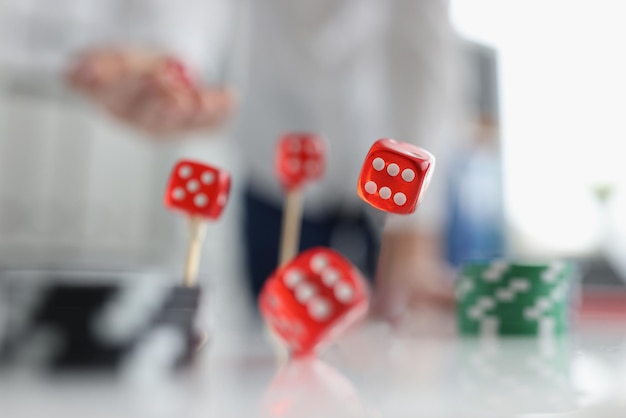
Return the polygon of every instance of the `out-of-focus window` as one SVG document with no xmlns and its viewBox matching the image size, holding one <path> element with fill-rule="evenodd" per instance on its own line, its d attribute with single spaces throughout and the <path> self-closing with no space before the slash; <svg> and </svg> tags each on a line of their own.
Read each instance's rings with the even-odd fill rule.
<svg viewBox="0 0 626 418">
<path fill-rule="evenodd" d="M 452 9 L 453 22 L 462 36 L 490 45 L 497 50 L 500 66 L 501 117 L 505 179 L 505 203 L 507 211 L 509 244 L 512 253 L 528 256 L 575 255 L 588 255 L 604 247 L 625 248 L 626 217 L 617 215 L 626 213 L 626 201 L 624 189 L 626 185 L 626 170 L 621 152 L 626 141 L 626 127 L 623 114 L 626 107 L 626 57 L 623 53 L 623 41 L 626 37 L 626 26 L 622 23 L 626 7 L 624 2 L 579 0 L 529 0 L 521 2 L 504 2 L 497 0 L 455 0 Z M 605 210 L 599 202 L 598 194 L 608 194 Z"/>
</svg>

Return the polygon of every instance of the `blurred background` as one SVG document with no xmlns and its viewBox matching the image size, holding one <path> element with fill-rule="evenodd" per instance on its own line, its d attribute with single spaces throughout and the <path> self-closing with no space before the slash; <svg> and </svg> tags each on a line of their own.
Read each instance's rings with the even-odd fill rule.
<svg viewBox="0 0 626 418">
<path fill-rule="evenodd" d="M 615 2 L 563 1 L 495 2 L 497 1 L 453 1 L 452 19 L 461 36 L 491 46 L 497 54 L 503 181 L 507 249 L 512 254 L 531 257 L 567 256 L 594 260 L 597 274 L 587 274 L 590 280 L 616 283 L 616 276 L 626 277 L 623 260 L 625 239 L 624 198 L 626 172 L 619 161 L 624 135 L 621 111 L 626 86 L 623 76 L 626 60 L 619 51 L 624 29 L 618 18 L 623 12 L 623 6 Z"/>
<path fill-rule="evenodd" d="M 619 285 L 626 277 L 626 172 L 621 161 L 626 128 L 622 115 L 626 98 L 623 5 L 616 1 L 554 0 L 506 2 L 495 0 L 452 0 L 450 17 L 463 46 L 465 115 L 458 132 L 467 137 L 467 146 L 455 151 L 456 165 L 444 175 L 448 184 L 447 253 L 452 264 L 469 257 L 510 256 L 533 259 L 567 257 L 588 260 L 603 274 L 589 275 L 598 283 Z M 230 24 L 233 11 L 209 2 L 188 1 L 197 13 L 174 16 L 147 15 L 140 1 L 64 0 L 1 0 L 0 5 L 0 266 L 5 268 L 46 266 L 160 270 L 177 277 L 181 273 L 186 229 L 184 220 L 162 208 L 162 192 L 171 167 L 178 157 L 192 155 L 232 170 L 236 194 L 238 162 L 227 129 L 217 134 L 201 135 L 154 146 L 148 139 L 103 115 L 66 87 L 61 76 L 72 56 L 90 45 L 143 39 L 155 47 L 183 43 L 190 46 L 185 61 L 196 67 L 203 54 L 224 58 L 237 27 Z M 247 317 L 251 309 L 243 293 L 238 217 L 239 202 L 233 198 L 223 219 L 209 228 L 201 274 L 209 286 L 222 326 L 229 327 Z M 202 77 L 216 83 L 233 74 L 227 60 L 213 60 L 214 65 L 202 66 Z M 165 24 L 173 19 L 183 24 L 172 30 Z M 190 15 L 205 21 L 188 21 Z M 204 36 L 209 26 L 214 36 Z"/>
</svg>

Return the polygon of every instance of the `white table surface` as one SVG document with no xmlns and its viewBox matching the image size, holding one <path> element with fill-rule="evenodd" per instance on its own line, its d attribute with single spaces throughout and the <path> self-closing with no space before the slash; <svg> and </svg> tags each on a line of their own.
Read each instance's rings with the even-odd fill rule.
<svg viewBox="0 0 626 418">
<path fill-rule="evenodd" d="M 421 312 L 393 329 L 383 324 L 367 323 L 324 352 L 319 359 L 295 362 L 279 367 L 271 344 L 264 336 L 260 324 L 233 332 L 218 330 L 190 372 L 173 379 L 151 374 L 116 379 L 76 378 L 61 380 L 42 380 L 28 375 L 0 377 L 0 416 L 9 418 L 38 417 L 56 418 L 141 417 L 298 417 L 496 417 L 523 416 L 626 417 L 626 323 L 591 322 L 579 326 L 576 333 L 564 339 L 539 341 L 522 339 L 491 341 L 461 339 L 456 336 L 452 318 Z"/>
</svg>

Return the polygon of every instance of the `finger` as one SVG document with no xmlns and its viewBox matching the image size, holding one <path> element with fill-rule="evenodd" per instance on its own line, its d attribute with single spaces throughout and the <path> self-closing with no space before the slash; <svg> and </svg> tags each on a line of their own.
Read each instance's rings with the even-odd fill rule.
<svg viewBox="0 0 626 418">
<path fill-rule="evenodd" d="M 179 135 L 192 129 L 191 116 L 193 111 L 179 104 L 170 103 L 160 107 L 157 113 L 157 119 L 155 125 L 156 131 L 161 134 L 172 135 Z"/>
<path fill-rule="evenodd" d="M 180 60 L 172 57 L 165 57 L 157 64 L 156 72 L 165 84 L 178 89 L 195 90 L 195 84 L 190 71 Z"/>
<path fill-rule="evenodd" d="M 162 136 L 182 133 L 192 128 L 191 119 L 194 113 L 194 104 L 191 97 L 187 95 L 183 95 L 171 96 L 162 91 L 157 93 L 155 97 L 150 97 L 145 99 L 145 105 L 139 107 L 144 110 L 140 116 L 141 124 L 146 130 L 155 135 Z"/>
<path fill-rule="evenodd" d="M 234 95 L 230 90 L 222 89 L 216 89 L 203 92 L 199 95 L 198 106 L 193 116 L 193 123 L 195 128 L 203 129 L 210 128 L 215 128 L 223 124 L 226 120 L 232 116 L 236 105 Z"/>
<path fill-rule="evenodd" d="M 199 106 L 197 94 L 194 90 L 182 85 L 178 82 L 168 82 L 158 71 L 142 76 L 146 80 L 142 88 L 124 112 L 129 121 L 139 125 L 144 130 L 153 135 L 162 136 L 181 133 L 194 128 L 194 117 Z"/>
<path fill-rule="evenodd" d="M 409 293 L 404 289 L 399 286 L 393 286 L 393 287 L 375 295 L 372 306 L 371 317 L 378 319 L 382 319 L 393 324 L 399 321 L 405 314 L 409 306 Z"/>
<path fill-rule="evenodd" d="M 410 301 L 410 297 L 411 290 L 407 282 L 403 280 L 398 280 L 398 277 L 392 276 L 388 273 L 379 269 L 377 277 L 376 285 L 372 300 L 371 309 L 371 317 L 378 319 L 382 319 L 390 322 L 394 322 L 406 312 Z"/>
<path fill-rule="evenodd" d="M 163 113 L 161 110 L 162 104 L 157 101 L 146 101 L 146 103 L 135 111 L 134 120 L 136 125 L 144 132 L 155 135 L 159 133 L 160 126 L 159 115 Z"/>
<path fill-rule="evenodd" d="M 443 291 L 427 291 L 429 292 L 415 293 L 413 294 L 408 305 L 411 308 L 418 306 L 427 306 L 449 310 L 454 308 L 456 303 L 455 299 L 452 293 L 450 293 Z"/>
<path fill-rule="evenodd" d="M 388 318 L 396 316 L 402 308 L 403 300 L 398 300 L 399 296 L 394 291 L 398 285 L 393 274 L 393 267 L 392 263 L 393 257 L 393 241 L 383 234 L 377 266 L 375 280 L 375 290 L 372 311 L 374 316 L 382 318 Z"/>
<path fill-rule="evenodd" d="M 137 113 L 141 111 L 146 104 L 146 98 L 150 97 L 156 93 L 156 88 L 150 80 L 144 76 L 131 75 L 123 77 L 115 83 L 109 86 L 99 94 L 99 100 L 104 106 L 109 111 L 115 116 L 128 121 L 135 121 Z"/>
<path fill-rule="evenodd" d="M 450 309 L 454 308 L 456 302 L 455 298 L 454 287 L 452 283 L 441 269 L 435 268 L 433 270 L 421 273 L 414 282 L 414 287 L 411 292 L 410 308 L 420 305 L 434 307 L 441 309 Z"/>
<path fill-rule="evenodd" d="M 85 53 L 78 56 L 74 63 L 72 63 L 68 71 L 67 78 L 72 85 L 89 93 L 102 89 L 122 75 L 124 68 L 124 63 L 123 56 L 115 51 L 105 51 L 93 50 Z"/>
<path fill-rule="evenodd" d="M 124 109 L 124 113 L 130 113 L 130 119 L 136 122 L 145 130 L 155 135 L 166 135 L 172 133 L 179 133 L 192 129 L 194 124 L 193 119 L 198 103 L 196 88 L 192 85 L 184 67 L 180 62 L 169 57 L 165 57 L 153 62 L 154 67 L 145 72 L 137 73 L 146 80 L 142 91 L 138 92 L 138 97 L 134 99 L 130 108 Z M 143 65 L 147 65 L 147 61 L 135 63 L 137 70 Z"/>
</svg>

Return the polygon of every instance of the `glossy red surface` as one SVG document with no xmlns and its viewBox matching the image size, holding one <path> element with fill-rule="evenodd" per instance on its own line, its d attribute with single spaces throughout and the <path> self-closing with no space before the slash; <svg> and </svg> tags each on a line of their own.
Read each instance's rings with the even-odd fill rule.
<svg viewBox="0 0 626 418">
<path fill-rule="evenodd" d="M 224 170 L 198 162 L 189 160 L 181 160 L 173 168 L 165 193 L 164 200 L 165 206 L 172 210 L 181 211 L 190 216 L 198 216 L 213 220 L 218 219 L 227 203 L 229 197 L 231 180 L 229 174 Z"/>
<path fill-rule="evenodd" d="M 428 186 L 435 165 L 435 157 L 427 151 L 414 145 L 400 142 L 390 139 L 381 139 L 373 144 L 364 161 L 358 183 L 357 192 L 362 199 L 379 210 L 392 213 L 401 214 L 413 213 Z"/>
<path fill-rule="evenodd" d="M 325 167 L 325 144 L 323 139 L 315 134 L 303 133 L 290 133 L 283 136 L 278 142 L 275 166 L 277 175 L 281 183 L 286 189 L 290 190 L 302 187 L 306 182 L 320 179 L 324 175 Z"/>
<path fill-rule="evenodd" d="M 273 330 L 289 347 L 294 356 L 302 356 L 313 353 L 324 346 L 330 343 L 349 327 L 360 321 L 365 315 L 369 302 L 369 294 L 366 283 L 360 272 L 346 259 L 338 253 L 327 248 L 319 247 L 303 252 L 289 263 L 275 272 L 266 283 L 259 300 L 260 311 L 268 324 Z"/>
</svg>

